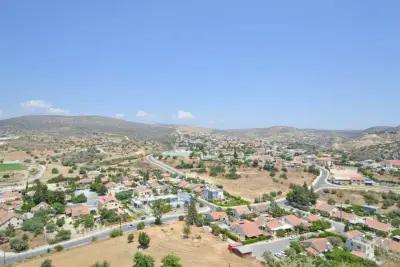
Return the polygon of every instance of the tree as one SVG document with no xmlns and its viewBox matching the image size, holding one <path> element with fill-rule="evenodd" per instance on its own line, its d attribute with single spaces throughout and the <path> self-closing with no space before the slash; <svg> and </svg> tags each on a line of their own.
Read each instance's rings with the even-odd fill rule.
<svg viewBox="0 0 400 267">
<path fill-rule="evenodd" d="M 59 218 L 56 220 L 56 223 L 58 227 L 62 227 L 65 223 L 65 218 L 63 217 Z"/>
<path fill-rule="evenodd" d="M 10 224 L 6 226 L 5 232 L 6 236 L 10 237 L 14 237 L 16 235 L 15 231 L 15 227 L 11 224 Z"/>
<path fill-rule="evenodd" d="M 92 215 L 86 215 L 81 217 L 81 221 L 82 221 L 85 228 L 92 228 L 94 225 L 95 224 L 94 219 Z"/>
<path fill-rule="evenodd" d="M 145 228 L 145 223 L 142 221 L 138 223 L 137 226 L 137 230 L 141 230 Z"/>
<path fill-rule="evenodd" d="M 154 258 L 150 257 L 152 256 L 145 255 L 139 252 L 136 252 L 134 258 L 134 267 L 154 267 Z"/>
<path fill-rule="evenodd" d="M 149 246 L 150 242 L 150 238 L 148 234 L 144 232 L 140 232 L 142 233 L 139 233 L 138 241 L 141 247 L 146 248 Z"/>
<path fill-rule="evenodd" d="M 279 265 L 279 264 L 275 258 L 272 254 L 273 253 L 269 251 L 265 251 L 267 252 L 264 252 L 263 256 L 264 260 L 267 265 L 267 266 L 274 267 L 278 267 Z"/>
<path fill-rule="evenodd" d="M 182 230 L 183 233 L 185 238 L 188 238 L 191 232 L 191 228 L 190 223 L 187 222 L 184 226 Z"/>
<path fill-rule="evenodd" d="M 110 236 L 110 237 L 114 238 L 115 237 L 121 236 L 123 235 L 123 231 L 119 229 L 115 229 L 111 231 Z"/>
<path fill-rule="evenodd" d="M 281 229 L 279 229 L 279 231 L 278 229 L 276 233 L 278 237 L 284 237 L 286 234 L 285 230 Z"/>
<path fill-rule="evenodd" d="M 238 157 L 237 150 L 235 146 L 234 148 L 234 158 L 237 159 Z"/>
<path fill-rule="evenodd" d="M 44 260 L 40 266 L 41 267 L 53 267 L 52 262 L 50 259 L 46 259 L 45 262 Z"/>
<path fill-rule="evenodd" d="M 187 222 L 191 225 L 197 225 L 198 219 L 199 218 L 196 206 L 196 202 L 194 198 L 191 198 L 186 210 L 187 210 L 187 216 L 186 214 Z"/>
<path fill-rule="evenodd" d="M 130 233 L 127 238 L 128 242 L 128 243 L 132 243 L 134 238 L 134 234 L 132 233 Z"/>
<path fill-rule="evenodd" d="M 172 206 L 170 204 L 163 200 L 157 200 L 153 202 L 151 207 L 153 211 L 153 214 L 156 219 L 156 221 L 155 219 L 156 224 L 162 224 L 161 218 L 163 214 L 170 212 L 172 210 Z"/>
<path fill-rule="evenodd" d="M 58 174 L 59 172 L 58 168 L 53 168 L 52 170 L 52 174 Z"/>
<path fill-rule="evenodd" d="M 184 266 L 180 263 L 179 264 L 180 259 L 179 257 L 173 254 L 169 254 L 163 258 L 161 262 L 162 262 L 163 265 L 161 266 L 166 267 L 180 267 Z"/>
<path fill-rule="evenodd" d="M 336 203 L 335 199 L 329 198 L 328 200 L 328 204 L 333 205 L 337 204 Z"/>
</svg>

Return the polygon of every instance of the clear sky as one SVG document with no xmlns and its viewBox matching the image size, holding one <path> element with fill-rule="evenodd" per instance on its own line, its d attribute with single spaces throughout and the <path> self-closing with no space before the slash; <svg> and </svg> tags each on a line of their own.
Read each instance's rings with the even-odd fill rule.
<svg viewBox="0 0 400 267">
<path fill-rule="evenodd" d="M 375 0 L 255 1 L 231 0 L 173 1 L 124 1 L 80 0 L 54 1 L 28 0 L 22 1 L 0 0 L 0 115 L 5 118 L 29 114 L 101 115 L 148 123 L 170 123 L 222 128 L 267 127 L 277 125 L 331 129 L 358 129 L 378 125 L 400 125 L 400 0 Z"/>
</svg>

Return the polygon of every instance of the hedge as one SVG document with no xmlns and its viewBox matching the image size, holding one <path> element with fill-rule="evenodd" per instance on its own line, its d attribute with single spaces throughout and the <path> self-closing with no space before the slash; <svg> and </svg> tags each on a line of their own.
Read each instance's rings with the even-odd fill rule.
<svg viewBox="0 0 400 267">
<path fill-rule="evenodd" d="M 228 231 L 227 229 L 221 229 L 220 227 L 220 232 L 223 234 L 225 234 L 232 240 L 237 242 L 241 239 L 233 233 Z"/>
<path fill-rule="evenodd" d="M 243 241 L 242 242 L 243 246 L 244 245 L 255 243 L 261 241 L 267 240 L 269 238 L 266 236 L 262 235 L 256 238 L 253 238 L 247 239 Z"/>
</svg>

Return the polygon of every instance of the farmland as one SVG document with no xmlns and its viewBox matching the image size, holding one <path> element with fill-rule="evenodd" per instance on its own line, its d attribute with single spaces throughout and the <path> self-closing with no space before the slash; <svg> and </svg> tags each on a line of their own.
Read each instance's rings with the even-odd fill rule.
<svg viewBox="0 0 400 267">
<path fill-rule="evenodd" d="M 24 170 L 25 168 L 22 164 L 16 163 L 7 163 L 5 164 L 0 164 L 0 172 L 9 171 L 15 171 Z"/>
</svg>

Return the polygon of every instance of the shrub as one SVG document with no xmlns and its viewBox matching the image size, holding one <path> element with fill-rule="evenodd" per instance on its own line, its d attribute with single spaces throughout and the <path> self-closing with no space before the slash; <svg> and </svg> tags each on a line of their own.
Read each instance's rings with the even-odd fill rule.
<svg viewBox="0 0 400 267">
<path fill-rule="evenodd" d="M 111 231 L 110 236 L 112 238 L 116 237 L 121 236 L 123 235 L 123 231 L 120 229 L 115 229 Z"/>
<path fill-rule="evenodd" d="M 330 198 L 328 200 L 328 204 L 333 205 L 337 204 L 336 203 L 336 201 L 334 199 Z"/>
<path fill-rule="evenodd" d="M 267 237 L 263 235 L 260 236 L 256 238 L 253 238 L 247 239 L 243 241 L 242 242 L 243 246 L 244 245 L 255 243 L 260 241 L 267 240 Z"/>
<path fill-rule="evenodd" d="M 41 267 L 53 267 L 52 262 L 50 259 L 46 259 L 45 262 L 44 260 L 40 266 Z"/>
<path fill-rule="evenodd" d="M 55 246 L 56 251 L 59 252 L 63 250 L 65 248 L 61 245 L 56 245 L 58 246 Z"/>
<path fill-rule="evenodd" d="M 149 246 L 150 242 L 150 238 L 148 234 L 144 232 L 141 232 L 139 235 L 138 240 L 139 244 L 144 248 L 147 248 Z"/>
<path fill-rule="evenodd" d="M 178 217 L 179 221 L 183 221 L 184 219 L 184 217 L 185 216 L 181 215 Z"/>
<path fill-rule="evenodd" d="M 130 233 L 127 238 L 128 242 L 128 243 L 132 243 L 134 238 L 134 234 L 132 233 Z"/>
<path fill-rule="evenodd" d="M 138 223 L 137 226 L 137 230 L 141 230 L 145 228 L 145 223 L 142 221 Z"/>
<path fill-rule="evenodd" d="M 21 252 L 26 250 L 30 247 L 29 246 L 28 242 L 18 238 L 13 238 L 15 239 L 11 239 L 10 244 L 10 248 L 15 252 Z"/>
</svg>

